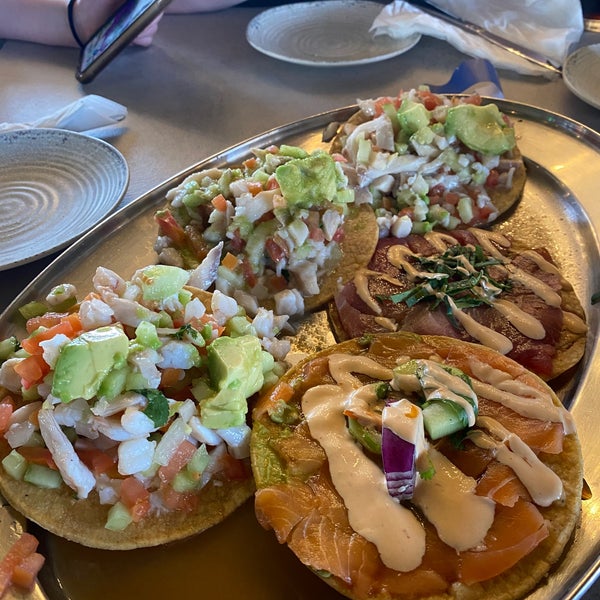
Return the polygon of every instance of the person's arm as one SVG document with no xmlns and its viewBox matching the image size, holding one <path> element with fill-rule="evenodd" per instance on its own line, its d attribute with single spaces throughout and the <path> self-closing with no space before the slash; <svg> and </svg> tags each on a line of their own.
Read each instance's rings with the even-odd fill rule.
<svg viewBox="0 0 600 600">
<path fill-rule="evenodd" d="M 77 46 L 68 22 L 67 11 L 68 0 L 0 0 L 0 39 L 11 39 L 34 42 L 48 45 L 69 46 Z M 123 2 L 123 0 L 76 0 L 73 9 L 74 25 L 78 35 L 83 42 L 87 41 L 91 36 Z M 155 24 L 150 34 L 135 41 L 142 45 L 149 45 L 156 30 Z"/>
<path fill-rule="evenodd" d="M 240 4 L 245 0 L 174 0 L 167 8 L 165 12 L 170 13 L 183 13 L 206 12 L 223 9 Z"/>
</svg>

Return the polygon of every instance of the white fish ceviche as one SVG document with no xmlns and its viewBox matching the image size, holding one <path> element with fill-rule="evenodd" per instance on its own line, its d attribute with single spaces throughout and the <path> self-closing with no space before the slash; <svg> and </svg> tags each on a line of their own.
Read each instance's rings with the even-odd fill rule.
<svg viewBox="0 0 600 600">
<path fill-rule="evenodd" d="M 248 403 L 254 394 L 272 385 L 283 371 L 289 343 L 275 338 L 287 320 L 264 310 L 251 319 L 234 299 L 219 292 L 208 294 L 187 286 L 194 273 L 174 266 L 151 265 L 136 271 L 129 282 L 108 268 L 98 267 L 93 278 L 93 291 L 79 301 L 74 286 L 57 286 L 36 309 L 46 311 L 27 320 L 27 336 L 19 340 L 13 336 L 0 343 L 0 444 L 2 452 L 2 484 L 11 479 L 49 490 L 68 487 L 78 503 L 94 496 L 107 507 L 104 527 L 119 532 L 152 516 L 195 509 L 201 491 L 208 485 L 220 486 L 234 479 L 250 480 Z"/>
</svg>

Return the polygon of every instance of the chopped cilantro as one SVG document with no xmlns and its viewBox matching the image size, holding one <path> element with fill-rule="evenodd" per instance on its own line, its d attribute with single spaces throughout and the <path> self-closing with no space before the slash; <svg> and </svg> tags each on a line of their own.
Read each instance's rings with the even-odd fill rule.
<svg viewBox="0 0 600 600">
<path fill-rule="evenodd" d="M 148 401 L 146 408 L 142 411 L 154 422 L 155 427 L 162 427 L 168 422 L 169 416 L 169 404 L 167 398 L 160 390 L 151 389 L 136 390 L 146 397 Z"/>
</svg>

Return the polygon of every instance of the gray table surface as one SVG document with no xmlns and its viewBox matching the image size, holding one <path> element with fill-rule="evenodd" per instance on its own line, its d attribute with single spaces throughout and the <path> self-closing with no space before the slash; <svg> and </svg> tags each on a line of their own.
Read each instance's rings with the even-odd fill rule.
<svg viewBox="0 0 600 600">
<path fill-rule="evenodd" d="M 261 9 L 238 7 L 214 13 L 191 15 L 171 15 L 163 18 L 153 45 L 146 49 L 130 47 L 90 84 L 80 85 L 74 77 L 77 49 L 53 48 L 13 41 L 0 42 L 0 122 L 28 122 L 50 113 L 86 94 L 99 94 L 123 104 L 129 109 L 121 133 L 109 140 L 126 157 L 130 170 L 130 184 L 121 205 L 126 204 L 187 167 L 239 142 L 269 129 L 328 110 L 352 104 L 359 98 L 396 94 L 400 90 L 424 83 L 439 84 L 448 80 L 453 70 L 467 57 L 443 41 L 425 37 L 406 54 L 385 61 L 354 67 L 321 68 L 291 64 L 262 55 L 247 44 L 245 34 L 246 25 Z M 509 71 L 498 71 L 506 99 L 529 104 L 567 116 L 600 132 L 600 111 L 586 104 L 570 92 L 561 79 L 522 76 Z M 50 256 L 27 265 L 0 272 L 0 313 L 22 288 L 55 257 Z M 600 599 L 600 584 L 596 584 L 585 595 L 586 600 Z M 580 44 L 600 42 L 600 34 L 585 33 Z"/>
</svg>

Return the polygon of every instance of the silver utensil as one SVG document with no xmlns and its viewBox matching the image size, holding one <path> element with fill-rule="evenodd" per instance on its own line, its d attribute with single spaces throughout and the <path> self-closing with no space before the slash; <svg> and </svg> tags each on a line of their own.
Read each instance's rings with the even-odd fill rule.
<svg viewBox="0 0 600 600">
<path fill-rule="evenodd" d="M 554 65 L 546 56 L 538 52 L 531 50 L 495 34 L 476 24 L 454 16 L 441 10 L 436 7 L 425 7 L 421 2 L 413 4 L 424 12 L 459 28 L 469 33 L 479 36 L 492 44 L 541 67 L 549 70 L 557 75 L 562 75 L 562 67 Z"/>
</svg>

